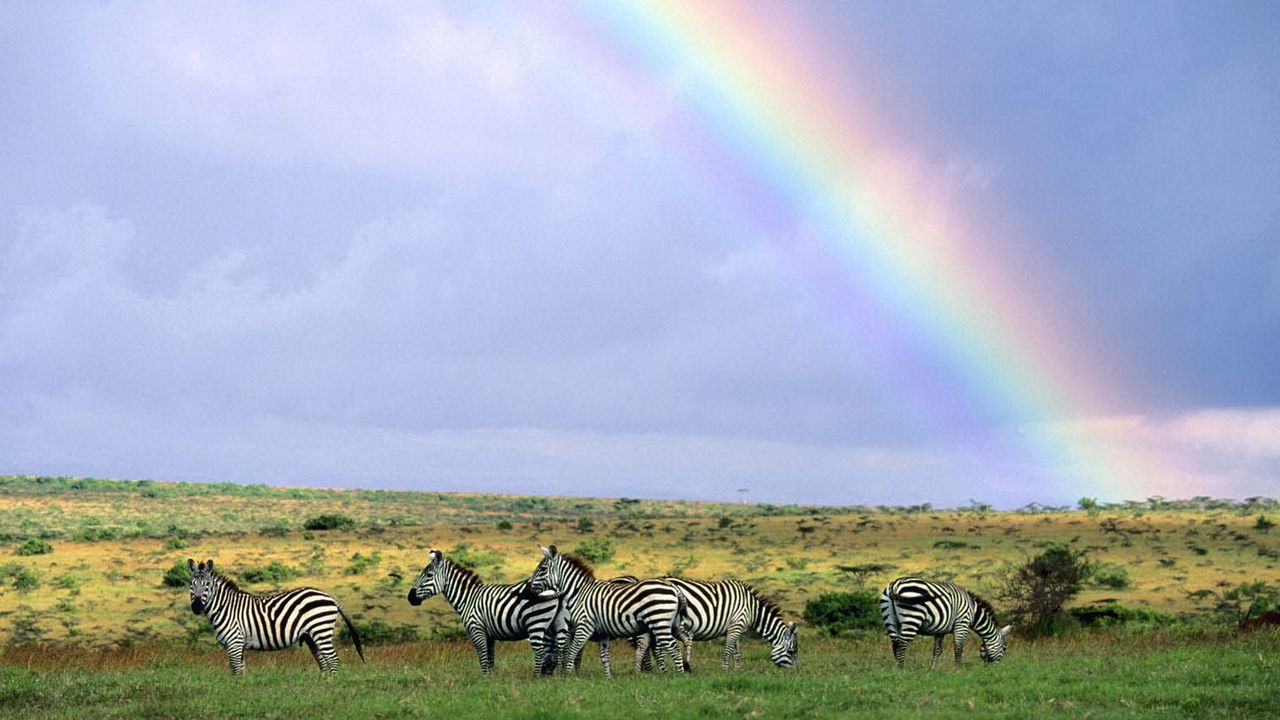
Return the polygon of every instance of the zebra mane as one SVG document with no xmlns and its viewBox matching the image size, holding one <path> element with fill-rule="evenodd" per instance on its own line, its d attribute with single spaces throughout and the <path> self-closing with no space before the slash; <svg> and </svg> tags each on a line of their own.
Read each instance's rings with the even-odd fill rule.
<svg viewBox="0 0 1280 720">
<path fill-rule="evenodd" d="M 459 580 L 463 582 L 474 582 L 484 584 L 483 580 L 475 571 L 456 562 L 442 555 L 442 559 L 447 560 L 457 574 Z"/>
<path fill-rule="evenodd" d="M 221 583 L 233 590 L 239 592 L 244 592 L 233 579 L 214 570 L 212 574 L 215 579 L 221 581 Z"/>
<path fill-rule="evenodd" d="M 783 618 L 782 611 L 775 601 L 761 594 L 757 589 L 750 585 L 743 583 L 747 590 L 754 596 L 761 606 L 762 615 L 769 616 L 776 616 L 780 621 Z"/>
<path fill-rule="evenodd" d="M 999 625 L 995 611 L 989 602 L 971 591 L 966 590 L 967 594 L 972 598 L 978 607 L 980 612 L 985 612 L 991 619 L 994 624 L 998 627 Z"/>
<path fill-rule="evenodd" d="M 596 579 L 594 570 L 590 564 L 582 558 L 576 555 L 568 554 L 561 554 L 560 556 L 583 573 L 587 577 L 591 579 Z"/>
</svg>

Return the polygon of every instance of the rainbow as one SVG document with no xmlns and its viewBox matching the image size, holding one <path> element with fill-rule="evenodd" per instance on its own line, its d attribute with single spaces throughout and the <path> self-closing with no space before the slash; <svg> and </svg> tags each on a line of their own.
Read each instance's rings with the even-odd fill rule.
<svg viewBox="0 0 1280 720">
<path fill-rule="evenodd" d="M 881 103 L 873 107 L 852 83 L 868 73 L 832 73 L 819 42 L 787 19 L 787 4 L 733 0 L 642 0 L 585 4 L 584 12 L 627 57 L 615 60 L 671 74 L 694 119 L 672 143 L 679 148 L 716 148 L 715 155 L 690 159 L 713 172 L 718 192 L 746 219 L 775 236 L 780 253 L 789 257 L 892 382 L 912 396 L 923 421 L 952 428 L 956 437 L 974 437 L 972 427 L 1001 427 L 1007 430 L 972 438 L 975 453 L 1015 469 L 1005 482 L 1025 492 L 1029 486 L 1059 500 L 1076 494 L 1128 500 L 1154 491 L 1184 493 L 1173 470 L 1156 457 L 1112 440 L 1082 420 L 1116 414 L 1146 388 L 1121 375 L 1093 336 L 1061 310 L 1029 257 L 1019 256 L 1018 230 L 980 214 L 949 209 L 947 184 L 935 181 L 927 164 L 911 160 L 912 130 Z"/>
</svg>

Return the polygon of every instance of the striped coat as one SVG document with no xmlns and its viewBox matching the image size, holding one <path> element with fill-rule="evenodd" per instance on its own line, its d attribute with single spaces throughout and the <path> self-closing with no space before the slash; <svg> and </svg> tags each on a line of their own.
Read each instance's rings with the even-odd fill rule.
<svg viewBox="0 0 1280 720">
<path fill-rule="evenodd" d="M 528 640 L 534 656 L 534 675 L 541 675 L 555 667 L 554 638 L 548 634 L 560 605 L 558 598 L 542 599 L 527 597 L 526 584 L 486 584 L 473 572 L 446 558 L 443 552 L 434 549 L 429 552 L 429 562 L 408 593 L 408 602 L 416 606 L 436 594 L 443 595 L 460 617 L 465 631 L 475 647 L 483 674 L 490 674 L 494 668 L 494 641 Z"/>
<path fill-rule="evenodd" d="M 613 583 L 596 579 L 590 567 L 578 557 L 558 554 L 557 547 L 543 548 L 544 557 L 529 580 L 528 593 L 538 597 L 560 597 L 566 604 L 571 637 L 563 655 L 566 672 L 573 672 L 585 643 L 592 639 L 599 641 L 601 658 L 606 677 L 612 677 L 609 640 L 629 638 L 652 633 L 657 652 L 670 654 L 679 673 L 684 671 L 684 658 L 675 640 L 684 608 L 684 597 L 677 588 L 664 580 L 644 580 L 628 584 Z M 637 653 L 636 664 L 639 672 L 641 655 Z"/>
<path fill-rule="evenodd" d="M 951 582 L 931 581 L 916 577 L 902 577 L 891 582 L 882 593 L 880 599 L 881 614 L 891 641 L 893 653 L 900 668 L 903 664 L 907 647 L 917 635 L 935 636 L 931 668 L 936 666 L 942 651 L 943 636 L 954 633 L 955 661 L 959 665 L 968 634 L 973 631 L 981 640 L 980 656 L 986 663 L 1002 660 L 1005 652 L 1005 639 L 1011 628 L 999 626 L 993 609 L 984 599 Z"/>
<path fill-rule="evenodd" d="M 213 560 L 197 564 L 189 558 L 191 607 L 193 613 L 208 615 L 218 642 L 227 653 L 232 672 L 237 675 L 244 673 L 244 649 L 273 651 L 290 647 L 302 642 L 308 646 L 323 673 L 335 672 L 339 663 L 333 643 L 334 628 L 338 616 L 344 620 L 351 634 L 359 656 L 364 660 L 360 638 L 351 621 L 333 597 L 315 588 L 297 588 L 265 596 L 242 591 L 233 581 L 215 573 Z"/>
<path fill-rule="evenodd" d="M 722 637 L 726 639 L 722 655 L 722 667 L 728 669 L 731 660 L 735 668 L 740 666 L 739 640 L 746 630 L 754 631 L 771 644 L 771 660 L 779 667 L 795 667 L 798 645 L 795 623 L 786 623 L 777 605 L 759 597 L 753 588 L 737 580 L 700 581 L 669 577 L 665 579 L 681 590 L 687 601 L 685 647 L 686 662 L 691 652 L 692 640 L 710 640 Z"/>
</svg>

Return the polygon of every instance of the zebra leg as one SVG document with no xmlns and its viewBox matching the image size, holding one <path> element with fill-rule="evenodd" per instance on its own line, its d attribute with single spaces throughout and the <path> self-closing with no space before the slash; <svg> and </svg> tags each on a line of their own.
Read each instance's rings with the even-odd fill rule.
<svg viewBox="0 0 1280 720">
<path fill-rule="evenodd" d="M 336 673 L 339 665 L 339 659 L 333 641 L 333 630 L 329 629 L 320 629 L 311 635 L 317 648 L 315 652 L 317 661 L 323 673 Z"/>
<path fill-rule="evenodd" d="M 683 652 L 676 640 L 674 636 L 667 632 L 655 631 L 654 636 L 659 649 L 658 652 L 659 657 L 666 655 L 671 655 L 676 672 L 683 673 L 685 670 L 685 666 Z"/>
<path fill-rule="evenodd" d="M 599 642 L 599 649 L 601 661 L 604 669 L 604 674 L 606 679 L 612 679 L 610 655 L 610 640 L 604 639 Z"/>
<path fill-rule="evenodd" d="M 939 635 L 934 637 L 934 645 L 930 667 L 931 670 L 935 669 L 943 650 L 944 635 Z"/>
<path fill-rule="evenodd" d="M 970 629 L 968 625 L 957 625 L 954 632 L 954 654 L 956 666 L 960 665 L 964 646 Z"/>
<path fill-rule="evenodd" d="M 914 636 L 908 637 L 901 635 L 896 635 L 891 638 L 892 649 L 893 655 L 899 668 L 903 668 L 907 649 Z"/>
<path fill-rule="evenodd" d="M 726 635 L 726 643 L 722 655 L 722 669 L 727 670 L 730 666 L 730 662 L 732 659 L 735 670 L 739 668 L 740 664 L 739 640 L 744 630 L 744 624 L 735 621 L 729 628 Z"/>
<path fill-rule="evenodd" d="M 493 670 L 492 649 L 492 643 L 481 628 L 475 627 L 470 630 L 469 634 L 477 653 L 481 670 L 483 674 L 487 675 L 492 674 Z"/>
<path fill-rule="evenodd" d="M 576 623 L 573 627 L 573 633 L 565 654 L 565 673 L 571 674 L 575 672 L 578 666 L 587 641 L 594 630 L 585 623 Z"/>
<path fill-rule="evenodd" d="M 534 636 L 530 635 L 529 641 L 533 655 L 534 660 L 533 673 L 536 678 L 545 674 L 552 674 L 547 665 L 554 666 L 555 658 L 554 653 L 548 659 L 547 654 L 548 647 L 543 643 L 534 640 Z"/>
<path fill-rule="evenodd" d="M 652 644 L 652 639 L 650 635 L 646 633 L 634 638 L 635 648 L 635 669 L 637 674 L 646 671 L 649 649 Z"/>
<path fill-rule="evenodd" d="M 243 674 L 245 669 L 244 652 L 244 645 L 242 640 L 237 639 L 228 643 L 226 647 L 226 651 L 228 658 L 231 671 L 234 675 L 238 676 Z"/>
</svg>

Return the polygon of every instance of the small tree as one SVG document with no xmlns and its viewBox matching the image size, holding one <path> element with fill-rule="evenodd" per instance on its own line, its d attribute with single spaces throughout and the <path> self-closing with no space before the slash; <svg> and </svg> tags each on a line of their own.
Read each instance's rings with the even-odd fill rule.
<svg viewBox="0 0 1280 720">
<path fill-rule="evenodd" d="M 1065 604 L 1078 593 L 1092 572 L 1092 565 L 1085 559 L 1084 554 L 1059 543 L 1049 547 L 1039 555 L 1022 566 L 1008 569 L 998 595 L 1008 607 L 1015 624 L 1028 629 L 1031 633 L 1050 634 Z"/>
<path fill-rule="evenodd" d="M 854 592 L 833 592 L 823 594 L 806 602 L 803 616 L 806 622 L 832 636 L 837 636 L 852 632 L 878 629 L 883 628 L 883 621 L 879 608 L 879 594 L 869 590 L 858 590 Z"/>
</svg>

